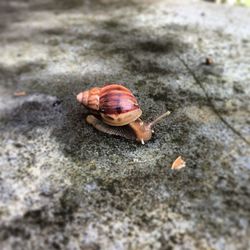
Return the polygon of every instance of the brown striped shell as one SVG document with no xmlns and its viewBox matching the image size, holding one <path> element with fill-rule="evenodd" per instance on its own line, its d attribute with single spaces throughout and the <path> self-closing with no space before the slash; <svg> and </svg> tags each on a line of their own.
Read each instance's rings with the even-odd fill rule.
<svg viewBox="0 0 250 250">
<path fill-rule="evenodd" d="M 105 123 L 109 125 L 116 126 L 121 126 L 126 125 L 134 121 L 141 116 L 142 112 L 135 97 L 130 90 L 123 86 L 118 84 L 110 84 L 99 88 L 96 87 L 86 91 L 82 92 L 77 95 L 77 100 L 81 103 L 88 108 L 92 110 L 98 111 L 102 118 Z"/>
</svg>

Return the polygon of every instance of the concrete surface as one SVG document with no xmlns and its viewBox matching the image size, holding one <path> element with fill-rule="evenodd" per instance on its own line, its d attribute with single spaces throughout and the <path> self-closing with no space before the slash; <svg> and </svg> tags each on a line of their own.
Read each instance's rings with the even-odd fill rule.
<svg viewBox="0 0 250 250">
<path fill-rule="evenodd" d="M 250 30 L 249 26 L 250 10 L 242 7 L 222 6 L 200 1 L 166 1 L 64 0 L 5 1 L 0 2 L 0 48 L 0 138 L 0 249 L 16 249 L 129 249 L 133 250 L 148 249 L 249 249 L 250 245 L 250 151 L 249 146 L 250 136 Z M 144 146 L 127 140 L 99 133 L 83 121 L 87 111 L 76 102 L 75 93 L 93 86 L 100 86 L 106 82 L 124 82 L 137 96 L 143 112 L 143 119 L 150 120 L 166 110 L 172 110 L 172 115 L 155 127 L 156 134 L 153 139 Z M 180 171 L 170 170 L 171 164 L 180 154 L 188 165 Z M 205 57 L 212 57 L 214 64 L 204 65 Z M 18 97 L 12 95 L 18 91 L 25 91 L 27 95 Z"/>
</svg>

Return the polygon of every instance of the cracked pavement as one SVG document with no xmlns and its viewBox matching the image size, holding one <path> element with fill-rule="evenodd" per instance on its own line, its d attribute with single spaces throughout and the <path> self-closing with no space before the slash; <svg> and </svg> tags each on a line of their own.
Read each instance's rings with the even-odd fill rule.
<svg viewBox="0 0 250 250">
<path fill-rule="evenodd" d="M 250 175 L 250 103 L 250 32 L 249 23 L 250 9 L 239 7 L 217 5 L 201 1 L 147 0 L 143 1 L 93 0 L 60 0 L 9 1 L 5 0 L 0 2 L 0 45 L 1 49 L 0 68 L 0 249 L 132 249 L 249 249 L 250 245 L 250 189 L 249 185 Z M 83 121 L 88 111 L 77 103 L 75 94 L 92 86 L 100 86 L 106 82 L 125 83 L 137 97 L 143 112 L 142 118 L 147 121 L 170 109 L 172 115 L 156 126 L 154 138 L 144 145 L 101 133 L 95 130 Z M 171 163 L 180 155 L 185 159 L 187 167 L 179 171 L 171 171 Z M 19 91 L 25 91 L 27 95 L 18 97 L 12 94 Z M 206 58 L 212 58 L 213 64 L 206 64 Z"/>
</svg>

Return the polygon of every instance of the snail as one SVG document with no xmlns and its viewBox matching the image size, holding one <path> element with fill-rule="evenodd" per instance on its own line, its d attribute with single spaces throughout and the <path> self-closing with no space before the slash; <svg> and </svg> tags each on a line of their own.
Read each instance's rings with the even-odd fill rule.
<svg viewBox="0 0 250 250">
<path fill-rule="evenodd" d="M 163 118 L 169 115 L 169 111 L 160 116 L 153 121 L 148 123 L 144 122 L 140 119 L 142 112 L 135 97 L 129 89 L 119 84 L 106 84 L 102 87 L 95 87 L 80 93 L 76 97 L 79 102 L 89 109 L 92 114 L 86 117 L 86 121 L 98 130 L 105 133 L 121 136 L 125 138 L 138 141 L 142 143 L 151 139 L 153 131 L 153 126 Z"/>
</svg>

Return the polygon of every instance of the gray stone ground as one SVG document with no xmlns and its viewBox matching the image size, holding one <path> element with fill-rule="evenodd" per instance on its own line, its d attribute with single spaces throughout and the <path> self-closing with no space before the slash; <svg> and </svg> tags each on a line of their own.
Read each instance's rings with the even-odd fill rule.
<svg viewBox="0 0 250 250">
<path fill-rule="evenodd" d="M 250 249 L 250 148 L 250 103 L 250 9 L 217 5 L 198 1 L 170 1 L 72 0 L 54 0 L 12 1 L 2 0 L 0 4 L 1 53 L 0 60 L 0 138 L 0 249 L 122 249 L 138 250 L 143 249 Z M 172 110 L 171 116 L 156 127 L 156 134 L 150 142 L 143 146 L 127 140 L 106 135 L 98 132 L 83 121 L 87 111 L 76 102 L 74 95 L 84 89 L 94 86 L 100 86 L 105 82 L 125 82 L 137 96 L 143 110 L 143 119 L 149 120 L 166 110 Z M 187 161 L 187 167 L 177 172 L 170 169 L 171 163 L 179 154 Z M 208 55 L 215 61 L 211 66 L 202 64 Z M 13 97 L 15 91 L 26 91 L 27 95 L 22 97 Z"/>
</svg>

